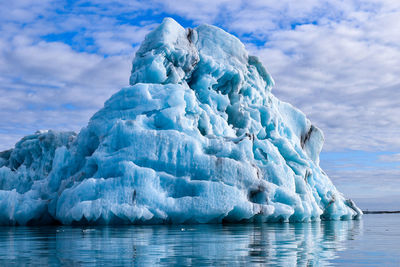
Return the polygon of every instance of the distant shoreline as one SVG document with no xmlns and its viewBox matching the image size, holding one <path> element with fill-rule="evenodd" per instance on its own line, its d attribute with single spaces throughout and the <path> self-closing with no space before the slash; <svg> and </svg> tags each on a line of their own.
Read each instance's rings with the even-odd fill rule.
<svg viewBox="0 0 400 267">
<path fill-rule="evenodd" d="M 362 212 L 365 214 L 389 214 L 396 213 L 400 213 L 400 211 L 370 211 L 366 210 Z"/>
</svg>

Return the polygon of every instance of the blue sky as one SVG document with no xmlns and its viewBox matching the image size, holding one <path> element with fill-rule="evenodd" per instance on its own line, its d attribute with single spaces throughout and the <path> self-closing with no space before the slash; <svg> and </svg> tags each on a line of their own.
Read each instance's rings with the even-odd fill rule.
<svg viewBox="0 0 400 267">
<path fill-rule="evenodd" d="M 251 53 L 258 56 L 275 79 L 276 85 L 273 91 L 278 97 L 296 106 L 308 115 L 312 122 L 324 131 L 326 141 L 321 157 L 321 165 L 343 193 L 357 201 L 362 208 L 400 209 L 400 6 L 400 2 L 387 0 L 345 1 L 336 0 L 274 1 L 205 0 L 145 1 L 100 0 L 84 1 L 38 1 L 15 0 L 0 2 L 0 150 L 11 148 L 22 136 L 32 133 L 39 129 L 78 130 L 85 125 L 92 114 L 103 105 L 104 101 L 121 87 L 127 85 L 133 56 L 144 36 L 167 16 L 172 17 L 185 27 L 192 27 L 203 23 L 214 24 L 239 37 Z"/>
</svg>

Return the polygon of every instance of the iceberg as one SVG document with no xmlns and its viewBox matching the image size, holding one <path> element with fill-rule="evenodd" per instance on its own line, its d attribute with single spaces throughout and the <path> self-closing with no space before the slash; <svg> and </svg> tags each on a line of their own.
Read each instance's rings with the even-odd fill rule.
<svg viewBox="0 0 400 267">
<path fill-rule="evenodd" d="M 21 139 L 13 149 L 0 152 L 0 225 L 25 225 L 54 223 L 69 224 L 135 224 L 253 222 L 336 220 L 357 218 L 363 213 L 353 202 L 342 195 L 319 166 L 319 156 L 324 140 L 322 131 L 312 124 L 301 111 L 275 97 L 271 92 L 274 82 L 257 57 L 250 56 L 239 39 L 214 26 L 202 25 L 192 29 L 185 29 L 171 18 L 166 18 L 159 26 L 146 36 L 133 61 L 129 85 L 113 95 L 78 134 L 71 132 L 41 131 Z"/>
</svg>

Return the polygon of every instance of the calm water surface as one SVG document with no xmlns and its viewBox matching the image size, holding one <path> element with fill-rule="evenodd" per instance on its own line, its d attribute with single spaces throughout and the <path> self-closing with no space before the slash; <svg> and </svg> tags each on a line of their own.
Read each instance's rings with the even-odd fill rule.
<svg viewBox="0 0 400 267">
<path fill-rule="evenodd" d="M 293 224 L 207 225 L 153 226 L 98 227 L 0 227 L 0 266 L 16 265 L 55 266 L 60 264 L 70 266 L 152 266 L 156 265 L 245 266 L 392 266 L 400 266 L 400 214 L 389 214 L 387 215 L 365 215 L 361 221 L 347 221 Z"/>
</svg>

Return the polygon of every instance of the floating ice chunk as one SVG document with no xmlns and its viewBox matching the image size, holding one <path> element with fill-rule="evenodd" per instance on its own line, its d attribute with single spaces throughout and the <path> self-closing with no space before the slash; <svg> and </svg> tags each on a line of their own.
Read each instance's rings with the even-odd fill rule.
<svg viewBox="0 0 400 267">
<path fill-rule="evenodd" d="M 214 26 L 205 25 L 186 30 L 171 18 L 166 20 L 146 37 L 133 62 L 130 85 L 113 95 L 78 134 L 41 131 L 22 139 L 13 149 L 0 153 L 0 225 L 42 224 L 57 221 L 64 224 L 85 223 L 197 223 L 249 221 L 309 221 L 322 219 L 352 219 L 362 213 L 351 200 L 346 200 L 319 167 L 319 155 L 324 140 L 322 132 L 309 121 L 303 113 L 289 104 L 280 101 L 270 93 L 273 80 L 257 58 L 249 55 L 244 46 L 237 38 Z"/>
</svg>

